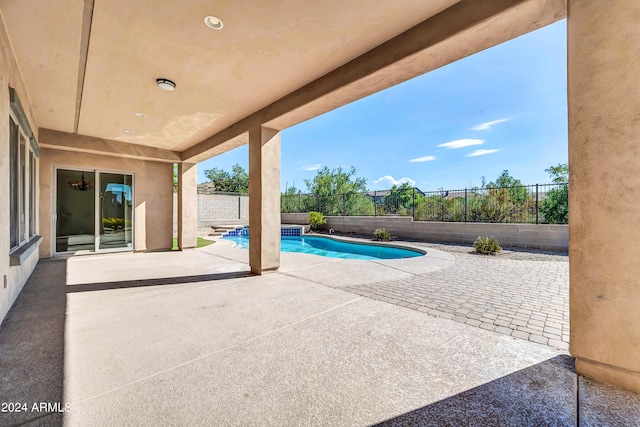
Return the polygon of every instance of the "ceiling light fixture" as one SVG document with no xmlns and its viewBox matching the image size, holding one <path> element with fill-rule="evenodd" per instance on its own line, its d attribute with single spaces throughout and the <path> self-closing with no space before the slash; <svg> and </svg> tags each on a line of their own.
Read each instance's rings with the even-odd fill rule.
<svg viewBox="0 0 640 427">
<path fill-rule="evenodd" d="M 139 118 L 145 118 L 146 116 L 146 114 L 138 112 L 134 114 L 136 115 L 135 116 Z"/>
<path fill-rule="evenodd" d="M 219 18 L 212 16 L 208 16 L 204 18 L 204 20 L 205 24 L 210 28 L 215 30 L 219 30 L 223 28 L 223 23 Z"/>
<path fill-rule="evenodd" d="M 130 129 L 125 129 L 124 132 L 128 134 L 131 134 L 133 131 Z"/>
<path fill-rule="evenodd" d="M 173 81 L 166 79 L 162 78 L 158 78 L 157 80 L 156 78 L 156 83 L 159 88 L 165 91 L 174 91 L 176 87 L 176 85 Z"/>
<path fill-rule="evenodd" d="M 84 172 L 82 172 L 82 175 L 80 180 L 69 180 L 68 183 L 69 188 L 75 190 L 79 191 L 83 191 L 83 192 L 92 190 L 95 188 L 95 184 L 93 182 L 85 180 Z"/>
</svg>

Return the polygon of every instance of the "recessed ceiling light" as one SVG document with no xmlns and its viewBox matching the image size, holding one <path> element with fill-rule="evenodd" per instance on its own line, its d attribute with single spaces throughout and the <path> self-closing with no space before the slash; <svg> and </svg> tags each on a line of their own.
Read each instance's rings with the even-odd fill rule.
<svg viewBox="0 0 640 427">
<path fill-rule="evenodd" d="M 157 86 L 161 89 L 165 91 L 174 91 L 176 87 L 176 84 L 172 81 L 167 79 L 161 78 L 157 78 L 159 79 L 156 79 Z"/>
<path fill-rule="evenodd" d="M 130 134 L 134 132 L 130 129 L 125 129 L 124 132 L 128 134 Z"/>
<path fill-rule="evenodd" d="M 219 18 L 212 16 L 208 16 L 204 18 L 204 20 L 205 24 L 210 28 L 211 28 L 215 30 L 219 30 L 223 28 L 223 23 Z"/>
<path fill-rule="evenodd" d="M 138 112 L 134 114 L 136 115 L 134 116 L 141 118 L 145 118 L 146 116 L 146 114 Z"/>
</svg>

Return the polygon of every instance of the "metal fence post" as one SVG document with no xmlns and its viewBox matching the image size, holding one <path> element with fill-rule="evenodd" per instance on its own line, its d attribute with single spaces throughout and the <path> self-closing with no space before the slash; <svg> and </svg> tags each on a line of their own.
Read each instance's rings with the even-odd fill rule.
<svg viewBox="0 0 640 427">
<path fill-rule="evenodd" d="M 238 219 L 241 219 L 241 196 L 238 196 Z"/>
<path fill-rule="evenodd" d="M 347 216 L 347 203 L 346 194 L 343 194 L 343 216 Z"/>
<path fill-rule="evenodd" d="M 318 194 L 317 207 L 318 207 L 317 211 L 320 212 L 320 198 L 321 198 L 320 194 Z"/>
<path fill-rule="evenodd" d="M 412 190 L 412 218 L 415 222 L 415 187 L 413 187 Z"/>
<path fill-rule="evenodd" d="M 373 200 L 374 206 L 374 217 L 377 216 L 377 190 L 374 190 L 374 196 Z"/>
<path fill-rule="evenodd" d="M 536 225 L 538 222 L 538 212 L 540 212 L 540 210 L 538 208 L 538 184 L 536 184 Z"/>
<path fill-rule="evenodd" d="M 467 188 L 465 188 L 464 195 L 464 222 L 467 222 L 468 214 L 468 195 Z"/>
</svg>

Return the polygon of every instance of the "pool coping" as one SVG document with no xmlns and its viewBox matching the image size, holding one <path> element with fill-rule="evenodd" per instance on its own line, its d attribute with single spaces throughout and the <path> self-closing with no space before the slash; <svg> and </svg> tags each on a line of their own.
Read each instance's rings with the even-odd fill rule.
<svg viewBox="0 0 640 427">
<path fill-rule="evenodd" d="M 305 233 L 300 237 L 307 236 L 325 238 L 334 240 L 339 242 L 350 243 L 354 243 L 362 245 L 374 246 L 387 247 L 399 249 L 403 249 L 421 253 L 424 255 L 428 255 L 428 251 L 423 248 L 411 245 L 404 244 L 397 244 L 392 242 L 376 241 L 371 240 L 371 241 L 361 238 L 354 238 L 342 236 L 338 236 L 328 235 L 316 233 L 310 232 L 312 233 Z"/>
<path fill-rule="evenodd" d="M 419 247 L 403 240 L 401 247 L 405 249 L 419 251 L 425 255 L 408 258 L 384 259 L 371 260 L 334 258 L 309 253 L 293 252 L 281 252 L 279 272 L 297 276 L 332 287 L 340 287 L 377 282 L 381 280 L 398 279 L 424 274 L 451 267 L 456 263 L 456 257 L 449 253 L 438 249 Z M 233 241 L 218 237 L 219 245 L 213 245 L 198 249 L 218 254 L 224 253 L 224 257 L 248 263 L 248 250 L 240 251 L 229 251 L 233 245 Z M 397 247 L 399 243 L 371 242 L 364 238 L 341 236 L 333 239 L 348 242 L 386 246 Z M 326 274 L 326 268 L 344 270 L 345 274 L 336 277 Z M 308 233 L 313 236 L 328 237 L 317 233 Z"/>
<path fill-rule="evenodd" d="M 323 238 L 333 240 L 337 242 L 358 244 L 359 245 L 385 247 L 411 251 L 422 254 L 422 256 L 411 257 L 407 258 L 399 258 L 379 259 L 381 260 L 410 259 L 419 259 L 424 256 L 428 256 L 432 252 L 440 253 L 449 256 L 446 252 L 435 249 L 420 247 L 404 242 L 401 244 L 391 242 L 375 241 L 363 238 L 359 238 L 343 236 L 336 236 L 328 235 L 312 232 L 303 233 L 299 236 L 280 236 L 283 237 L 302 237 L 306 236 Z M 216 240 L 221 241 L 233 242 L 233 240 L 226 238 L 224 236 L 217 236 Z M 343 259 L 351 259 L 349 258 L 326 257 L 324 258 Z M 324 257 L 323 255 L 309 253 L 307 254 Z M 368 261 L 365 260 L 354 258 L 354 260 L 363 261 Z M 367 260 L 370 261 L 379 261 L 376 259 L 374 260 Z M 295 252 L 298 253 L 308 253 L 302 252 Z"/>
</svg>

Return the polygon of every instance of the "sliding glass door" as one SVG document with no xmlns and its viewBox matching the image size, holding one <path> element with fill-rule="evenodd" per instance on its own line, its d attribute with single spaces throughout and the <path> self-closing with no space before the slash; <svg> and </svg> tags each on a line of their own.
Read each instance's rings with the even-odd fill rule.
<svg viewBox="0 0 640 427">
<path fill-rule="evenodd" d="M 99 249 L 132 248 L 132 175 L 108 173 L 99 173 L 100 189 L 99 197 L 100 221 Z"/>
<path fill-rule="evenodd" d="M 88 252 L 133 249 L 133 174 L 94 171 L 96 170 L 75 170 L 58 168 L 56 172 L 56 196 L 54 220 L 55 224 L 55 253 L 66 253 Z"/>
<path fill-rule="evenodd" d="M 91 251 L 95 250 L 95 171 L 81 171 L 61 169 L 56 169 L 56 209 L 54 214 L 56 235 L 56 252 L 66 252 Z"/>
</svg>

